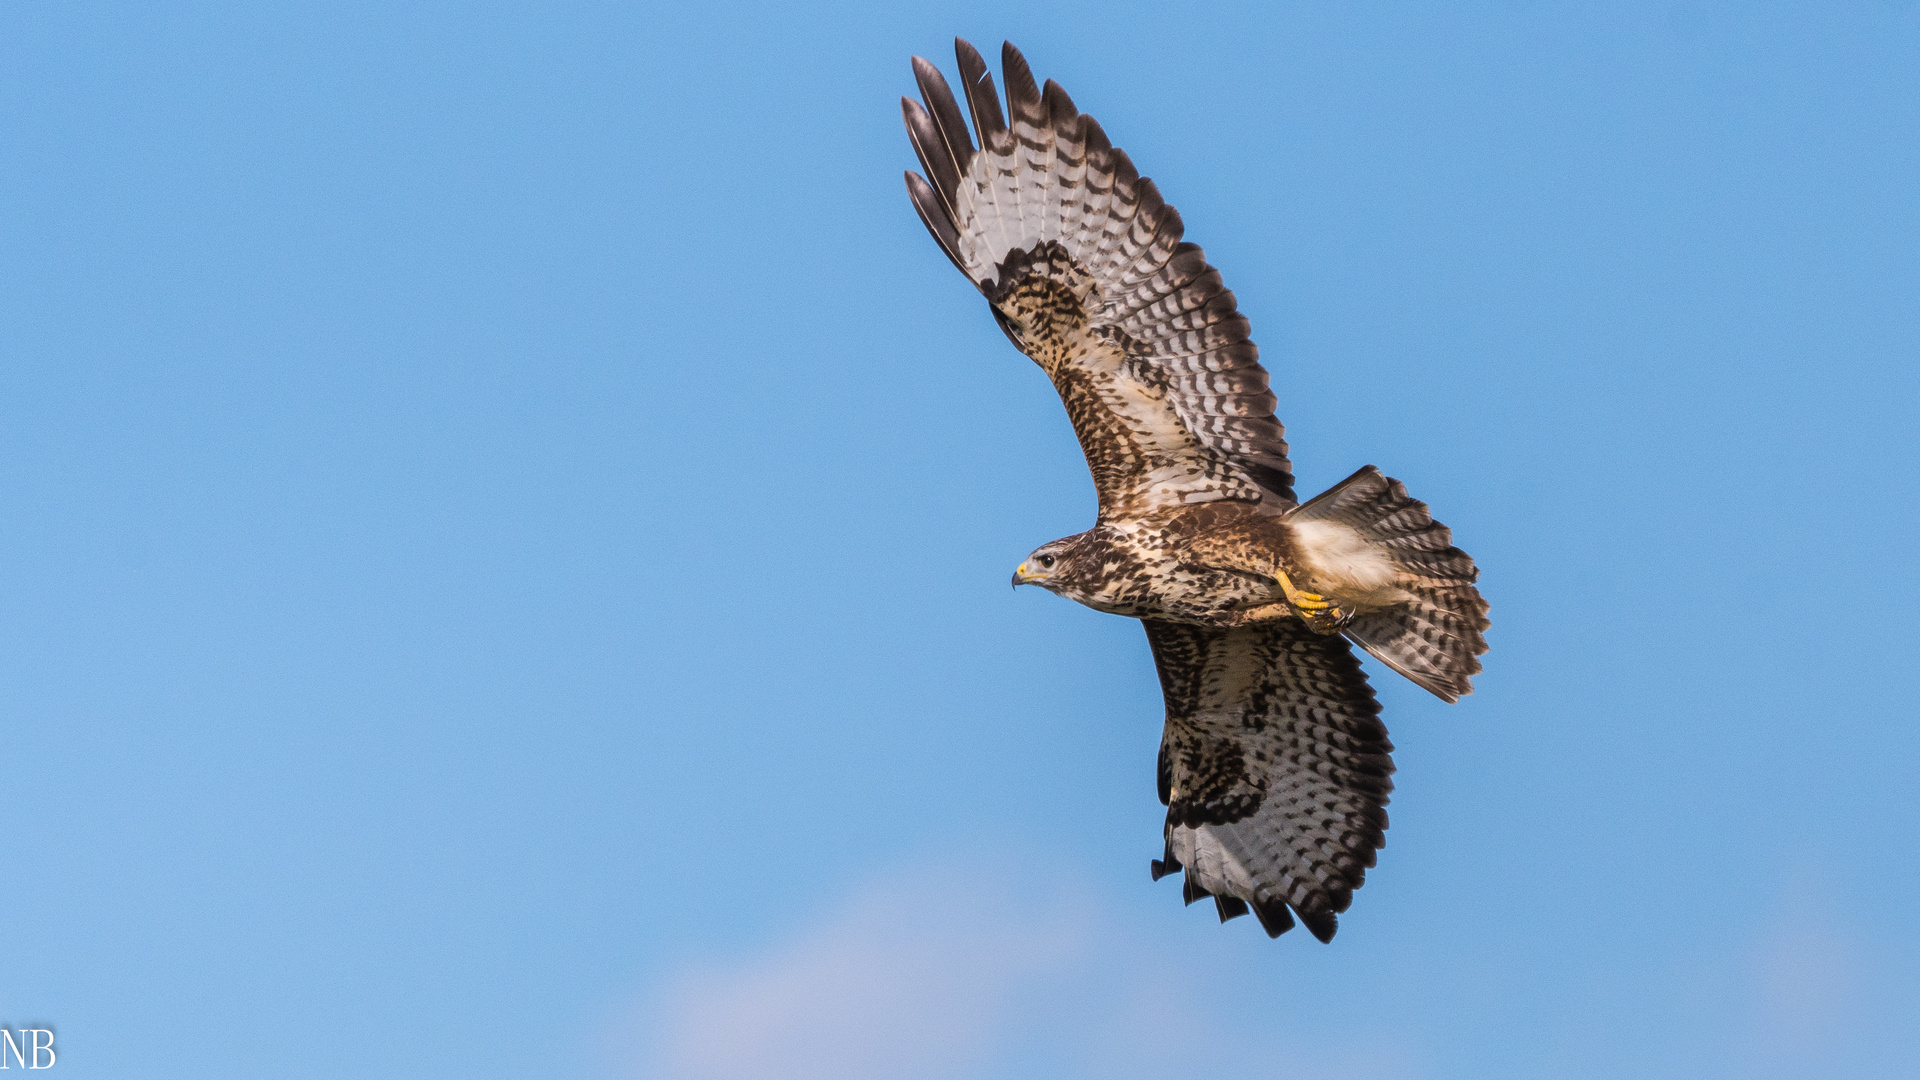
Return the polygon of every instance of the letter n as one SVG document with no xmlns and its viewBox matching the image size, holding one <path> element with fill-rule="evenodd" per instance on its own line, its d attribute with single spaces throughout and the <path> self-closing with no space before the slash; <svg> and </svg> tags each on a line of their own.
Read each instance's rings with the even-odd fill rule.
<svg viewBox="0 0 1920 1080">
<path fill-rule="evenodd" d="M 14 1057 L 23 1067 L 27 1067 L 27 1062 L 22 1053 L 22 1048 L 20 1044 L 16 1043 L 14 1033 L 11 1029 L 0 1027 L 0 1069 L 7 1069 L 11 1067 L 6 1064 L 6 1055 L 8 1050 L 12 1051 Z M 25 1039 L 24 1031 L 21 1036 Z"/>
</svg>

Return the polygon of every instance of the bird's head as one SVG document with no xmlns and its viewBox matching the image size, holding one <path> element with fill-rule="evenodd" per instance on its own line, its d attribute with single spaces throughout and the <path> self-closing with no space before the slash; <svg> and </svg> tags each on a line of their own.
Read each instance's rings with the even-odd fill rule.
<svg viewBox="0 0 1920 1080">
<path fill-rule="evenodd" d="M 1050 542 L 1033 551 L 1016 569 L 1012 578 L 1013 586 L 1033 584 L 1057 593 L 1071 589 L 1077 567 L 1076 556 L 1083 534 Z"/>
</svg>

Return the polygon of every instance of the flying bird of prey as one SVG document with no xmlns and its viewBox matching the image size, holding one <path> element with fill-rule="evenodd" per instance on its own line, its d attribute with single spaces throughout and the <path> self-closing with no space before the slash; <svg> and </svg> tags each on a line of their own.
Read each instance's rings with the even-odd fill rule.
<svg viewBox="0 0 1920 1080">
<path fill-rule="evenodd" d="M 1054 383 L 1078 437 L 1098 493 L 1094 528 L 1038 547 L 1014 572 L 1014 585 L 1032 584 L 1099 610 L 1142 620 L 1162 686 L 1167 714 L 1158 763 L 1158 795 L 1167 808 L 1164 856 L 1151 864 L 1154 879 L 1183 870 L 1186 902 L 1211 895 L 1222 921 L 1253 911 L 1271 937 L 1301 922 L 1324 943 L 1384 844 L 1393 750 L 1353 644 L 1449 703 L 1470 692 L 1488 624 L 1473 562 L 1402 484 L 1368 465 L 1318 497 L 1298 503 L 1275 397 L 1234 297 L 1156 188 L 1052 80 L 1040 87 L 1013 45 L 1003 46 L 1006 113 L 979 52 L 956 39 L 966 112 L 933 63 L 911 60 L 924 103 L 902 98 L 907 131 L 926 176 L 906 172 L 910 198 L 939 247 L 987 298 L 998 326 Z"/>
</svg>

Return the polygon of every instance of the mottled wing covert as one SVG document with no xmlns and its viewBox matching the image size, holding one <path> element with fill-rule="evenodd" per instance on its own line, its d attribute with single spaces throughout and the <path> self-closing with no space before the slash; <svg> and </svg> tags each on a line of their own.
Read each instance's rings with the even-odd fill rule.
<svg viewBox="0 0 1920 1080">
<path fill-rule="evenodd" d="M 1319 940 L 1328 941 L 1384 842 L 1393 767 L 1390 744 L 1374 695 L 1346 640 L 1316 634 L 1291 618 L 1227 631 L 1146 620 L 1146 630 L 1162 683 L 1167 715 L 1159 766 L 1160 796 L 1167 805 L 1166 856 L 1154 864 L 1154 877 L 1184 868 L 1186 901 L 1213 895 L 1223 920 L 1253 910 L 1273 937 L 1294 925 L 1289 907 Z"/>
<path fill-rule="evenodd" d="M 1067 405 L 1101 491 L 1102 512 L 1232 497 L 1292 506 L 1292 479 L 1282 425 L 1273 416 L 1275 401 L 1244 316 L 1199 247 L 1182 241 L 1182 219 L 1090 116 L 1078 113 L 1065 91 L 1050 80 L 1040 88 L 1017 49 L 1003 47 L 1008 112 L 1002 114 L 992 78 L 971 44 L 955 41 L 967 109 L 964 113 L 936 67 L 917 56 L 912 63 L 925 104 L 902 98 L 906 127 L 927 176 L 907 172 L 908 192 L 925 225 L 951 260 L 987 295 L 1007 336 L 1049 372 Z M 968 115 L 981 140 L 977 148 L 966 131 Z"/>
</svg>

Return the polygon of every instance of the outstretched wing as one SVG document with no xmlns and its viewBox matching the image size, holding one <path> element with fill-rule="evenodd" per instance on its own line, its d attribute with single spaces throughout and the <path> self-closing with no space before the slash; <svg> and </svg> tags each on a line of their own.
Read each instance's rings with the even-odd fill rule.
<svg viewBox="0 0 1920 1080">
<path fill-rule="evenodd" d="M 1199 247 L 1182 241 L 1183 226 L 1177 213 L 1054 81 L 1039 88 L 1022 56 L 1008 43 L 1003 49 L 1009 123 L 980 54 L 964 41 L 955 40 L 967 105 L 981 144 L 976 150 L 956 99 L 935 66 L 916 56 L 912 64 L 926 106 L 903 97 L 906 126 L 927 176 L 906 173 L 910 195 L 927 228 L 958 268 L 987 296 L 1007 336 L 1049 374 L 1067 407 L 1096 482 L 1103 518 L 1134 515 L 1166 506 L 1233 498 L 1291 506 L 1294 500 L 1283 428 L 1273 415 L 1275 401 L 1244 316 Z"/>
<path fill-rule="evenodd" d="M 1283 619 L 1226 631 L 1149 620 L 1144 622 L 1162 683 L 1167 713 L 1159 766 L 1160 799 L 1167 804 L 1166 856 L 1153 864 L 1154 877 L 1184 868 L 1186 902 L 1212 894 L 1223 921 L 1253 909 L 1271 937 L 1292 927 L 1290 908 L 1319 940 L 1328 941 L 1384 842 L 1392 769 L 1390 742 L 1367 678 L 1344 638 L 1316 634 L 1294 619 Z"/>
</svg>

